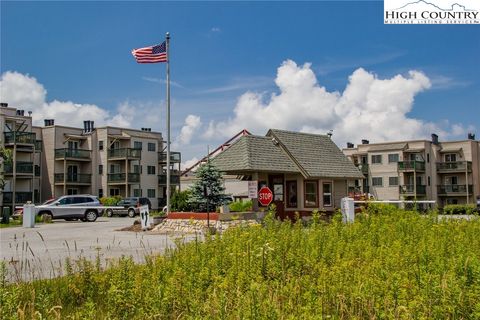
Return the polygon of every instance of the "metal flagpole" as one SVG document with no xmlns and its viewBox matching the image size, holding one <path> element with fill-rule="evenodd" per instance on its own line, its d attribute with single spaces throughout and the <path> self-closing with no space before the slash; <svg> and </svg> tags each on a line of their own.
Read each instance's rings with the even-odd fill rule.
<svg viewBox="0 0 480 320">
<path fill-rule="evenodd" d="M 166 123 L 167 121 L 167 179 L 166 183 L 167 183 L 166 189 L 167 209 L 167 216 L 170 212 L 170 172 L 170 58 L 169 47 L 170 35 L 168 31 L 166 34 L 166 51 L 167 55 L 166 74 L 167 96 L 166 98 L 167 104 Z"/>
</svg>

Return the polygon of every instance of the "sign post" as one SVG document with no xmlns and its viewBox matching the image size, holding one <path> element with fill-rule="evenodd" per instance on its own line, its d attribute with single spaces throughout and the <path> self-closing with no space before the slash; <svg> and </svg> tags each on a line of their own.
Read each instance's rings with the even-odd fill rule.
<svg viewBox="0 0 480 320">
<path fill-rule="evenodd" d="M 267 187 L 265 186 L 261 188 L 258 193 L 258 200 L 261 205 L 266 207 L 267 206 L 272 202 L 273 198 L 273 194 L 271 190 Z"/>
<path fill-rule="evenodd" d="M 142 230 L 146 230 L 150 225 L 150 220 L 148 204 L 140 207 L 140 211 L 141 221 Z"/>
</svg>

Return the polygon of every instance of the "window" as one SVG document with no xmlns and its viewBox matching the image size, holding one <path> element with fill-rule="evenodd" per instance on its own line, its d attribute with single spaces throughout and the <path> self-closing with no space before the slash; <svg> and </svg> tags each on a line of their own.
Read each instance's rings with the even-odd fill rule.
<svg viewBox="0 0 480 320">
<path fill-rule="evenodd" d="M 458 183 L 458 177 L 456 176 L 450 176 L 445 178 L 445 184 L 448 185 L 457 185 Z"/>
<path fill-rule="evenodd" d="M 68 189 L 67 190 L 67 195 L 74 195 L 78 194 L 78 189 L 74 188 L 70 188 Z M 73 203 L 75 202 L 71 202 L 69 203 Z"/>
<path fill-rule="evenodd" d="M 427 162 L 428 164 L 430 160 L 429 153 L 427 153 Z"/>
<path fill-rule="evenodd" d="M 109 191 L 110 196 L 116 196 L 120 195 L 120 192 L 118 188 L 111 188 Z"/>
<path fill-rule="evenodd" d="M 137 149 L 142 150 L 142 142 L 136 141 L 134 141 L 134 149 Z"/>
<path fill-rule="evenodd" d="M 147 189 L 147 194 L 148 198 L 155 198 L 156 190 L 154 189 Z"/>
<path fill-rule="evenodd" d="M 102 198 L 103 196 L 103 189 L 101 188 L 97 190 L 99 191 L 98 192 L 99 198 Z"/>
<path fill-rule="evenodd" d="M 101 175 L 103 174 L 103 165 L 99 165 L 98 168 L 98 174 Z"/>
<path fill-rule="evenodd" d="M 134 189 L 133 192 L 134 197 L 141 197 L 142 195 L 142 189 Z"/>
<path fill-rule="evenodd" d="M 141 165 L 134 165 L 133 168 L 133 172 L 139 174 L 143 171 L 142 170 Z"/>
<path fill-rule="evenodd" d="M 99 150 L 103 150 L 104 148 L 103 142 L 101 139 L 99 142 Z"/>
<path fill-rule="evenodd" d="M 381 177 L 372 177 L 372 186 L 383 186 L 383 178 Z"/>
<path fill-rule="evenodd" d="M 305 188 L 304 192 L 305 198 L 305 207 L 318 207 L 318 198 L 317 185 L 317 181 L 305 181 Z"/>
<path fill-rule="evenodd" d="M 371 158 L 372 161 L 370 162 L 373 164 L 381 164 L 382 162 L 382 155 L 372 155 Z"/>
<path fill-rule="evenodd" d="M 428 179 L 428 186 L 432 185 L 431 184 L 431 179 L 429 175 L 427 181 Z"/>
<path fill-rule="evenodd" d="M 148 143 L 148 151 L 152 151 L 155 152 L 156 150 L 156 144 L 154 143 Z"/>
<path fill-rule="evenodd" d="M 79 145 L 78 141 L 68 141 L 68 149 L 73 150 L 71 149 L 76 150 L 77 150 Z"/>
<path fill-rule="evenodd" d="M 449 204 L 458 204 L 458 199 L 455 199 L 447 198 L 446 203 Z"/>
<path fill-rule="evenodd" d="M 389 154 L 388 157 L 388 162 L 391 163 L 395 163 L 399 161 L 399 154 Z"/>
<path fill-rule="evenodd" d="M 297 181 L 288 181 L 286 182 L 287 194 L 287 207 L 290 208 L 296 208 L 297 206 Z"/>
<path fill-rule="evenodd" d="M 458 161 L 456 159 L 456 154 L 445 154 L 445 162 L 454 162 Z"/>
<path fill-rule="evenodd" d="M 147 174 L 155 174 L 156 168 L 155 166 L 147 166 Z"/>
<path fill-rule="evenodd" d="M 398 186 L 398 177 L 389 177 L 389 186 Z"/>
<path fill-rule="evenodd" d="M 111 164 L 110 167 L 110 173 L 119 173 L 121 172 L 120 165 L 121 164 Z"/>
<path fill-rule="evenodd" d="M 332 184 L 330 183 L 323 183 L 323 206 L 332 206 Z"/>
</svg>

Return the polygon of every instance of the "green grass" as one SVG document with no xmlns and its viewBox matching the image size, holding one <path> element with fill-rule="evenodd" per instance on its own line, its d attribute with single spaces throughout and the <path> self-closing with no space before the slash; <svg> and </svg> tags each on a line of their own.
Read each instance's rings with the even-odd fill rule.
<svg viewBox="0 0 480 320">
<path fill-rule="evenodd" d="M 480 220 L 438 220 L 435 215 L 425 216 L 386 207 L 370 206 L 369 211 L 360 215 L 355 223 L 344 226 L 336 215 L 329 224 L 316 219 L 307 227 L 300 224 L 280 223 L 268 217 L 264 227 L 237 228 L 231 229 L 221 236 L 183 244 L 179 240 L 177 249 L 169 251 L 163 256 L 148 258 L 146 265 L 137 265 L 126 257 L 102 272 L 98 261 L 66 261 L 68 275 L 62 278 L 10 285 L 3 283 L 0 290 L 1 319 L 33 318 L 66 319 L 364 319 L 480 319 Z"/>
<path fill-rule="evenodd" d="M 17 220 L 11 219 L 8 224 L 6 224 L 0 223 L 0 228 L 6 228 L 13 227 L 17 227 L 22 225 L 22 221 L 21 220 Z"/>
</svg>

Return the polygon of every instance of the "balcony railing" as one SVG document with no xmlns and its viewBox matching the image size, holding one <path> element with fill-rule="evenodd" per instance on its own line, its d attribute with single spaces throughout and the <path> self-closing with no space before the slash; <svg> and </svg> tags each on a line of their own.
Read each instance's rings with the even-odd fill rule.
<svg viewBox="0 0 480 320">
<path fill-rule="evenodd" d="M 467 185 L 438 185 L 437 187 L 437 191 L 439 195 L 462 195 L 462 194 L 466 195 L 467 193 Z M 468 193 L 471 194 L 473 193 L 473 185 L 468 185 Z"/>
<path fill-rule="evenodd" d="M 34 173 L 34 169 L 33 162 L 24 162 L 18 161 L 15 163 L 16 173 L 17 174 L 32 174 Z M 6 174 L 13 174 L 13 164 L 7 164 L 3 166 Z"/>
<path fill-rule="evenodd" d="M 180 173 L 177 171 L 172 171 L 170 175 L 170 185 L 180 185 Z M 167 184 L 167 176 L 165 172 L 164 174 L 162 174 L 158 175 L 158 184 L 161 186 L 166 186 Z"/>
<path fill-rule="evenodd" d="M 13 144 L 17 143 L 22 144 L 35 144 L 36 140 L 36 136 L 35 133 L 21 132 L 5 132 L 4 134 L 5 140 L 5 144 Z"/>
<path fill-rule="evenodd" d="M 71 174 L 57 173 L 54 175 L 54 179 L 55 183 L 64 183 L 64 178 L 66 183 L 75 184 L 90 184 L 91 182 L 91 174 Z"/>
<path fill-rule="evenodd" d="M 121 148 L 119 149 L 112 149 L 108 150 L 108 156 L 111 160 L 111 158 L 124 159 L 140 159 L 141 157 L 141 149 L 127 148 Z"/>
<path fill-rule="evenodd" d="M 179 152 L 170 152 L 170 163 L 180 163 L 181 161 L 181 153 Z M 158 152 L 158 161 L 162 163 L 166 163 L 167 161 L 167 156 L 166 152 Z"/>
<path fill-rule="evenodd" d="M 72 159 L 85 160 L 89 160 L 91 157 L 91 150 L 79 149 L 61 148 L 59 149 L 55 149 L 55 158 L 56 160 L 69 158 Z"/>
<path fill-rule="evenodd" d="M 472 170 L 472 162 L 470 161 L 458 161 L 456 162 L 437 162 L 437 172 L 441 173 L 458 172 L 467 172 L 465 171 L 471 172 Z"/>
<path fill-rule="evenodd" d="M 356 164 L 357 168 L 361 171 L 362 174 L 367 175 L 369 171 L 369 165 L 367 164 Z"/>
<path fill-rule="evenodd" d="M 27 202 L 28 201 L 32 201 L 32 192 L 16 192 L 15 195 L 15 203 L 18 204 L 23 204 Z M 6 204 L 12 204 L 13 196 L 13 192 L 3 192 L 3 203 Z"/>
<path fill-rule="evenodd" d="M 419 161 L 414 160 L 410 161 L 399 161 L 398 164 L 398 171 L 425 171 L 425 162 L 423 161 Z"/>
<path fill-rule="evenodd" d="M 400 185 L 399 188 L 400 194 L 409 195 L 414 195 L 415 193 L 415 186 L 413 185 Z M 416 185 L 416 194 L 419 195 L 425 195 L 426 193 L 426 186 L 424 185 Z"/>
<path fill-rule="evenodd" d="M 126 183 L 127 175 L 126 173 L 109 173 L 108 176 L 107 181 L 110 183 Z M 136 183 L 140 182 L 140 174 L 138 173 L 128 173 L 128 182 L 131 183 Z"/>
</svg>

